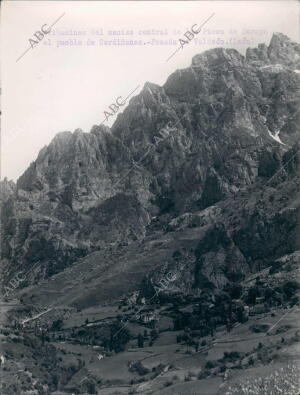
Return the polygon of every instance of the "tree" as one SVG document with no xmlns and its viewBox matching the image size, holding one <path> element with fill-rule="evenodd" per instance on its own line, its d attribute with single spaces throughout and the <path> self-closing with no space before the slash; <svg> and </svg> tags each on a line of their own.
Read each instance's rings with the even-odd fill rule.
<svg viewBox="0 0 300 395">
<path fill-rule="evenodd" d="M 186 343 L 187 348 L 187 352 L 190 345 L 191 347 L 194 343 L 191 335 L 191 331 L 189 327 L 185 327 L 184 332 L 184 336 L 183 336 Z"/>
<path fill-rule="evenodd" d="M 200 302 L 199 305 L 197 307 L 196 313 L 199 317 L 200 319 L 202 316 L 202 305 Z"/>
<path fill-rule="evenodd" d="M 143 348 L 144 344 L 144 337 L 139 333 L 138 337 L 138 341 L 137 343 L 139 348 Z"/>
<path fill-rule="evenodd" d="M 111 325 L 110 330 L 110 339 L 108 343 L 108 346 L 111 351 L 120 352 L 125 350 L 125 346 L 128 342 L 130 339 L 130 334 L 129 330 L 125 327 L 124 327 L 122 323 L 118 321 L 116 321 Z"/>
<path fill-rule="evenodd" d="M 90 379 L 91 380 L 87 380 L 83 382 L 84 386 L 89 394 L 97 394 L 95 383 Z"/>
<path fill-rule="evenodd" d="M 247 320 L 244 310 L 243 306 L 239 306 L 237 309 L 236 313 L 237 315 L 237 321 L 241 323 L 243 323 Z"/>
<path fill-rule="evenodd" d="M 157 339 L 159 336 L 158 331 L 156 329 L 152 329 L 150 333 L 151 338 L 153 341 Z"/>
<path fill-rule="evenodd" d="M 273 304 L 273 300 L 275 296 L 275 291 L 271 288 L 269 287 L 264 290 L 264 295 L 263 295 L 265 300 L 268 304 L 269 306 Z"/>
<path fill-rule="evenodd" d="M 249 289 L 247 297 L 247 303 L 254 305 L 256 301 L 256 297 L 260 296 L 259 295 L 259 290 L 257 286 L 254 286 Z"/>
<path fill-rule="evenodd" d="M 230 332 L 232 328 L 232 325 L 230 320 L 228 318 L 226 321 L 226 328 L 227 332 Z"/>
<path fill-rule="evenodd" d="M 238 299 L 240 298 L 242 294 L 243 288 L 240 284 L 234 284 L 230 286 L 229 290 L 229 294 L 232 299 Z"/>
<path fill-rule="evenodd" d="M 42 345 L 44 345 L 46 338 L 44 329 L 43 331 L 42 329 L 41 336 Z"/>
<path fill-rule="evenodd" d="M 59 381 L 58 375 L 56 374 L 55 373 L 52 377 L 53 385 L 55 389 L 57 389 Z"/>
<path fill-rule="evenodd" d="M 208 324 L 210 330 L 210 334 L 212 338 L 214 336 L 214 332 L 216 328 L 216 323 L 214 318 L 213 317 L 209 319 Z"/>
<path fill-rule="evenodd" d="M 54 331 L 59 331 L 62 327 L 63 323 L 62 319 L 60 319 L 53 321 L 51 330 L 52 329 Z"/>
<path fill-rule="evenodd" d="M 282 288 L 287 298 L 290 299 L 291 297 L 295 295 L 295 293 L 299 288 L 299 284 L 297 281 L 293 280 L 285 282 Z"/>
</svg>

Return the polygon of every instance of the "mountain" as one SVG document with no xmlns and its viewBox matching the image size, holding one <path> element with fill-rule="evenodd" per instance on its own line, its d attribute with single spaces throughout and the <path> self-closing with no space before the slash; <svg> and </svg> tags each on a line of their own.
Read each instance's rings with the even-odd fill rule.
<svg viewBox="0 0 300 395">
<path fill-rule="evenodd" d="M 194 56 L 190 67 L 174 72 L 162 87 L 148 82 L 110 128 L 96 124 L 88 134 L 78 130 L 59 133 L 15 183 L 6 179 L 0 182 L 1 280 L 2 289 L 0 337 L 1 395 L 30 393 L 39 394 L 182 394 L 233 395 L 280 393 L 290 395 L 299 389 L 299 330 L 300 186 L 299 97 L 300 45 L 277 32 L 268 46 L 261 44 L 243 56 L 233 49 L 216 48 Z"/>
<path fill-rule="evenodd" d="M 199 292 L 203 286 L 221 287 L 230 282 L 240 281 L 247 273 L 260 269 L 279 257 L 299 249 L 299 135 L 299 93 L 300 45 L 277 32 L 268 46 L 262 44 L 243 55 L 233 49 L 214 48 L 195 56 L 190 67 L 174 72 L 162 87 L 146 82 L 140 94 L 132 98 L 127 108 L 117 118 L 111 129 L 102 125 L 95 125 L 89 134 L 80 130 L 58 133 L 49 145 L 43 148 L 36 159 L 14 185 L 6 180 L 1 183 L 2 227 L 3 286 L 19 271 L 29 274 L 22 285 L 36 284 L 36 297 L 48 299 L 46 289 L 63 302 L 85 306 L 109 298 L 113 298 L 140 287 L 147 293 L 149 283 L 170 269 L 181 271 L 184 264 L 187 270 L 176 282 L 177 289 L 184 292 Z M 88 286 L 78 294 L 76 274 L 83 272 Z M 68 293 L 61 294 L 61 289 L 69 289 Z M 74 280 L 70 280 L 70 272 L 75 274 Z"/>
</svg>

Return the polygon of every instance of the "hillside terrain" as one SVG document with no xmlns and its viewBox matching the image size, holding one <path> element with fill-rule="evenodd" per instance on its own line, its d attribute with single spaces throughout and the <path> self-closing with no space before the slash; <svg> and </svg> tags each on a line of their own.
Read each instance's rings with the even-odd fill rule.
<svg viewBox="0 0 300 395">
<path fill-rule="evenodd" d="M 59 133 L 15 183 L 6 179 L 0 183 L 2 274 L 1 354 L 5 359 L 2 374 L 2 394 L 123 394 L 140 393 L 189 395 L 254 394 L 277 394 L 297 395 L 299 390 L 299 319 L 300 195 L 300 127 L 299 118 L 300 46 L 282 34 L 274 33 L 269 46 L 261 44 L 242 55 L 234 49 L 215 48 L 194 56 L 190 67 L 174 72 L 163 86 L 147 83 L 110 128 L 96 124 L 88 134 L 79 130 Z"/>
</svg>

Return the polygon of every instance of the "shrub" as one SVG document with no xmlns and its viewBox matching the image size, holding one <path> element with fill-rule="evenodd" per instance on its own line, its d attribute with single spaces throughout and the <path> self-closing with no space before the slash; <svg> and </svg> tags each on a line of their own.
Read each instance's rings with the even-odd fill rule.
<svg viewBox="0 0 300 395">
<path fill-rule="evenodd" d="M 253 332 L 256 333 L 258 333 L 267 332 L 270 326 L 267 324 L 253 324 L 255 325 L 251 325 L 249 329 Z"/>
<path fill-rule="evenodd" d="M 233 351 L 229 352 L 224 352 L 224 356 L 223 359 L 225 359 L 233 361 L 239 359 L 243 356 L 243 353 L 236 351 Z"/>
<path fill-rule="evenodd" d="M 129 369 L 132 372 L 136 372 L 141 376 L 146 374 L 150 372 L 150 370 L 148 368 L 144 367 L 140 361 L 133 363 Z"/>
<path fill-rule="evenodd" d="M 173 254 L 172 256 L 175 260 L 180 259 L 180 258 L 182 254 L 181 254 L 180 250 L 176 250 Z"/>
<path fill-rule="evenodd" d="M 276 331 L 276 334 L 284 333 L 285 332 L 292 328 L 292 326 L 287 324 L 288 325 L 283 325 L 279 327 Z"/>
<path fill-rule="evenodd" d="M 280 271 L 283 264 L 284 263 L 280 262 L 277 261 L 273 263 L 272 266 L 269 271 L 269 274 L 274 274 L 279 272 Z"/>
<path fill-rule="evenodd" d="M 216 364 L 212 361 L 207 361 L 205 365 L 206 370 L 207 369 L 211 369 L 214 368 Z"/>
<path fill-rule="evenodd" d="M 210 374 L 209 370 L 205 370 L 200 372 L 199 373 L 197 377 L 200 381 L 201 380 L 207 378 Z"/>
<path fill-rule="evenodd" d="M 298 295 L 293 296 L 290 300 L 290 307 L 292 307 L 298 303 L 299 303 L 299 299 L 300 300 Z"/>
<path fill-rule="evenodd" d="M 299 289 L 299 284 L 297 281 L 291 280 L 293 281 L 288 281 L 283 284 L 282 289 L 287 298 L 290 299 L 293 295 L 294 297 L 295 292 Z"/>
</svg>

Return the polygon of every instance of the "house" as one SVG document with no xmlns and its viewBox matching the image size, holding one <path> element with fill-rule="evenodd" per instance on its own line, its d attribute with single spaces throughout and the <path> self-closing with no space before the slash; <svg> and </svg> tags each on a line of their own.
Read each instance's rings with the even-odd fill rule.
<svg viewBox="0 0 300 395">
<path fill-rule="evenodd" d="M 194 309 L 194 306 L 193 305 L 189 305 L 189 306 L 184 307 L 179 310 L 181 313 L 193 313 Z"/>
<path fill-rule="evenodd" d="M 148 323 L 156 320 L 157 319 L 156 316 L 155 312 L 151 311 L 153 312 L 149 311 L 151 312 L 147 312 L 141 313 L 140 318 L 140 320 L 144 323 Z"/>
<path fill-rule="evenodd" d="M 249 315 L 263 314 L 267 313 L 268 311 L 268 310 L 264 304 L 258 304 L 254 306 L 250 309 L 250 311 Z"/>
<path fill-rule="evenodd" d="M 255 302 L 256 304 L 260 304 L 264 302 L 265 298 L 263 297 L 256 297 Z"/>
<path fill-rule="evenodd" d="M 249 316 L 250 310 L 250 307 L 247 305 L 244 306 L 245 315 L 248 319 Z"/>
<path fill-rule="evenodd" d="M 96 350 L 103 351 L 106 349 L 102 346 L 96 345 L 95 344 L 92 348 Z"/>
</svg>

